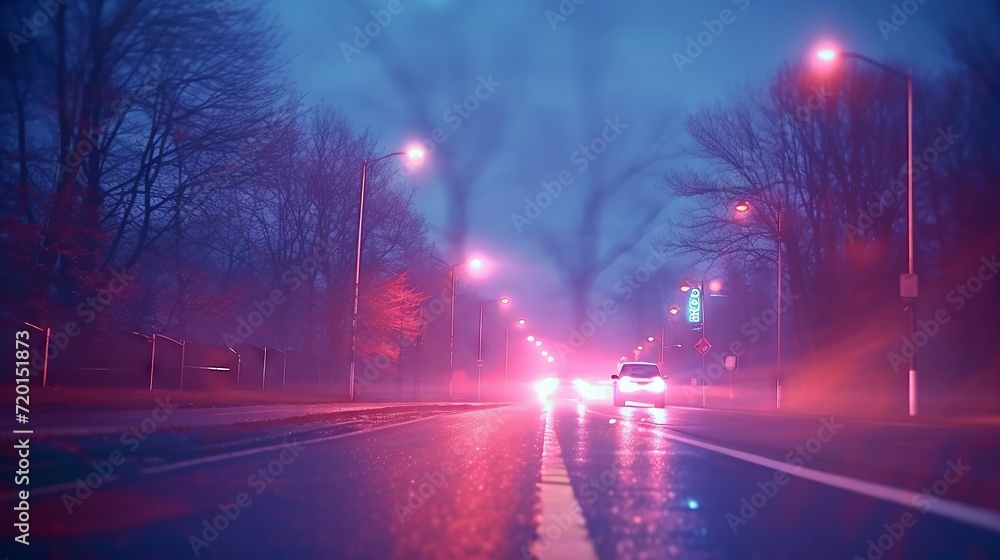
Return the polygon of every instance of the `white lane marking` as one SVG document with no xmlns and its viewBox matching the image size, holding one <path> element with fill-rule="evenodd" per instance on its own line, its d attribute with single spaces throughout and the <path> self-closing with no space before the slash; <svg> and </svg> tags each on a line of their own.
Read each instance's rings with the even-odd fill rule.
<svg viewBox="0 0 1000 560">
<path fill-rule="evenodd" d="M 815 482 L 912 508 L 916 508 L 914 502 L 921 494 L 913 491 L 804 467 L 796 467 L 783 462 L 750 453 L 708 443 L 664 431 L 662 435 L 670 439 L 715 452 Z M 995 532 L 1000 533 L 1000 513 L 988 509 L 934 496 L 938 500 L 930 505 L 927 512 Z M 628 419 L 588 410 L 589 413 L 612 418 Z M 649 425 L 667 428 L 664 424 L 648 423 Z M 931 501 L 923 498 L 924 503 Z"/>
<path fill-rule="evenodd" d="M 206 412 L 213 409 L 208 407 L 182 408 L 169 419 L 160 424 L 160 428 L 192 428 L 220 426 L 220 422 L 211 419 L 211 417 L 233 414 L 268 414 L 277 415 L 260 419 L 269 420 L 291 418 L 298 419 L 330 413 L 389 409 L 400 410 L 413 407 L 431 406 L 469 405 L 474 407 L 471 411 L 493 408 L 492 404 L 472 403 L 437 403 L 430 402 L 395 406 L 391 403 L 352 403 L 286 406 L 282 405 L 252 405 L 256 410 L 232 412 Z M 37 428 L 36 433 L 44 437 L 79 436 L 102 435 L 125 432 L 137 423 L 150 416 L 149 412 L 126 410 L 112 413 L 115 425 L 97 425 L 78 427 L 57 426 Z M 80 418 L 67 416 L 62 421 L 80 424 Z"/>
<path fill-rule="evenodd" d="M 537 538 L 532 544 L 532 553 L 541 560 L 588 560 L 597 558 L 594 548 L 589 536 L 580 506 L 574 495 L 570 480 L 562 454 L 562 450 L 554 431 L 551 409 L 546 414 L 541 470 L 541 481 L 538 486 L 540 505 L 540 517 Z"/>
<path fill-rule="evenodd" d="M 290 445 L 299 445 L 303 446 L 330 441 L 347 437 L 366 434 L 385 429 L 403 426 L 410 424 L 453 415 L 454 414 L 439 414 L 433 416 L 423 417 L 408 421 L 373 427 L 351 432 L 318 438 L 289 442 L 256 448 L 209 456 L 142 469 L 138 472 L 145 474 L 155 474 L 188 467 L 222 461 L 228 459 L 251 455 L 285 448 Z"/>
</svg>

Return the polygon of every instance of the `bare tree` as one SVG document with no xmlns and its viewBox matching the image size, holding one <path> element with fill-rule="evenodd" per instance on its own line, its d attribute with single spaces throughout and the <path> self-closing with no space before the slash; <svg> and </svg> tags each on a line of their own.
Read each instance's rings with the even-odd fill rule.
<svg viewBox="0 0 1000 560">
<path fill-rule="evenodd" d="M 41 223 L 40 244 L 28 260 L 34 275 L 26 301 L 47 300 L 69 304 L 107 282 L 105 267 L 132 267 L 178 224 L 193 187 L 204 181 L 221 156 L 231 150 L 242 137 L 258 129 L 286 92 L 272 60 L 277 37 L 258 9 L 249 7 L 234 10 L 228 28 L 217 28 L 215 11 L 181 2 L 110 2 L 92 0 L 65 5 L 55 14 L 47 29 L 23 47 L 9 81 L 23 109 L 12 108 L 20 123 L 36 118 L 26 129 L 27 139 L 21 142 L 24 161 L 44 158 L 49 163 L 29 179 L 39 195 L 20 211 L 19 228 Z M 29 99 L 23 94 L 30 87 L 36 94 Z M 21 185 L 28 184 L 22 169 Z M 28 67 L 20 60 L 36 61 Z M 22 147 L 34 146 L 31 154 Z"/>
<path fill-rule="evenodd" d="M 793 308 L 807 345 L 814 346 L 819 332 L 846 326 L 853 319 L 845 309 L 884 298 L 894 278 L 893 261 L 899 263 L 903 253 L 888 242 L 899 226 L 903 207 L 899 198 L 879 198 L 898 176 L 900 162 L 905 162 L 905 138 L 893 132 L 905 129 L 902 115 L 890 109 L 899 105 L 886 102 L 900 86 L 888 77 L 855 68 L 840 75 L 826 77 L 827 82 L 801 68 L 788 67 L 777 75 L 768 92 L 747 86 L 735 92 L 729 104 L 703 108 L 688 120 L 688 130 L 694 141 L 693 154 L 708 164 L 706 171 L 669 173 L 666 178 L 668 192 L 684 198 L 687 211 L 662 241 L 662 248 L 706 262 L 735 262 L 749 272 L 764 262 L 773 270 L 779 243 L 784 256 L 783 273 L 788 277 L 788 290 L 803 297 Z M 745 217 L 733 210 L 739 201 L 749 201 L 753 212 Z M 873 201 L 886 205 L 875 209 Z"/>
</svg>

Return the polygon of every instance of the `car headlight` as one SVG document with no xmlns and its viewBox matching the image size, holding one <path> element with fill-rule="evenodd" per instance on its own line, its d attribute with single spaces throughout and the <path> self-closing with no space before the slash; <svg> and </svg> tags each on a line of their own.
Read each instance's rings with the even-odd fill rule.
<svg viewBox="0 0 1000 560">
<path fill-rule="evenodd" d="M 545 399 L 554 392 L 558 385 L 558 380 L 554 378 L 547 378 L 535 384 L 536 391 L 541 399 Z"/>
<path fill-rule="evenodd" d="M 618 388 L 621 392 L 634 392 L 639 390 L 640 388 L 630 377 L 627 376 L 620 378 Z"/>
<path fill-rule="evenodd" d="M 590 385 L 584 380 L 580 379 L 573 380 L 573 385 L 582 396 L 586 397 L 589 393 L 590 389 Z"/>
<path fill-rule="evenodd" d="M 651 384 L 648 387 L 649 390 L 655 392 L 662 392 L 666 389 L 666 385 L 663 379 L 659 377 L 654 377 Z"/>
</svg>

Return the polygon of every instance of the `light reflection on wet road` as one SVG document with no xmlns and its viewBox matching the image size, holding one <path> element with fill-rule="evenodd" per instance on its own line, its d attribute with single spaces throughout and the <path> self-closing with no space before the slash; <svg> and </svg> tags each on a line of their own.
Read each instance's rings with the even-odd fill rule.
<svg viewBox="0 0 1000 560">
<path fill-rule="evenodd" d="M 520 405 L 440 416 L 303 445 L 293 457 L 274 449 L 206 463 L 151 476 L 134 473 L 96 488 L 68 513 L 65 495 L 54 494 L 32 501 L 32 558 L 524 558 L 543 549 L 545 559 L 558 557 L 559 539 L 573 532 L 553 530 L 561 521 L 540 505 L 543 449 L 557 449 L 592 546 L 598 558 L 757 558 L 769 560 L 815 558 L 1000 558 L 1000 534 L 928 513 L 793 476 L 676 440 L 676 433 L 751 451 L 780 460 L 795 446 L 810 447 L 821 418 L 768 418 L 681 409 L 614 408 L 606 405 L 559 403 L 550 406 Z M 978 504 L 996 512 L 994 443 L 978 431 L 964 443 L 952 432 L 916 436 L 942 452 L 909 459 L 886 455 L 882 461 L 866 452 L 887 437 L 875 426 L 846 422 L 842 432 L 813 450 L 808 467 L 855 474 L 866 468 L 874 479 L 893 480 L 915 491 L 943 476 L 956 448 L 970 469 L 948 479 L 947 498 Z M 546 425 L 559 444 L 545 447 Z"/>
</svg>

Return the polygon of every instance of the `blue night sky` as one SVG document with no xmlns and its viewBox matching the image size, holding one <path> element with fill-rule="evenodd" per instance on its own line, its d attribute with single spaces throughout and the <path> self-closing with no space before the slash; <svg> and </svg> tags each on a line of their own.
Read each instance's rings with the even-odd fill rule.
<svg viewBox="0 0 1000 560">
<path fill-rule="evenodd" d="M 582 198 L 573 191 L 646 156 L 655 160 L 609 200 L 596 231 L 605 250 L 622 241 L 617 234 L 627 229 L 639 209 L 661 208 L 661 219 L 676 210 L 661 189 L 663 171 L 698 164 L 680 152 L 688 144 L 682 121 L 701 104 L 724 100 L 735 85 L 766 83 L 782 64 L 811 55 L 822 42 L 833 42 L 847 49 L 921 70 L 947 63 L 942 31 L 952 25 L 975 21 L 976 2 L 925 1 L 900 27 L 884 36 L 877 21 L 890 19 L 899 0 L 802 1 L 798 0 L 716 0 L 700 2 L 561 2 L 575 10 L 560 20 L 545 12 L 559 12 L 560 1 L 460 2 L 451 0 L 382 0 L 366 2 L 274 1 L 273 5 L 288 32 L 286 43 L 290 74 L 312 104 L 325 102 L 343 111 L 358 128 L 369 128 L 383 138 L 384 151 L 395 151 L 414 138 L 429 138 L 433 134 L 414 117 L 422 109 L 444 132 L 457 157 L 474 161 L 468 251 L 488 256 L 493 265 L 489 277 L 475 281 L 482 297 L 510 294 L 527 316 L 549 317 L 547 327 L 555 336 L 565 336 L 569 324 L 554 318 L 567 309 L 562 278 L 554 270 L 545 245 L 550 239 L 575 236 Z M 447 203 L 432 153 L 425 166 L 411 176 L 419 188 L 416 198 L 446 256 L 461 259 L 443 241 Z M 619 278 L 649 255 L 651 237 L 663 232 L 658 220 L 645 235 L 626 241 L 629 247 L 599 276 L 592 299 L 599 303 Z M 525 198 L 540 194 L 542 182 L 555 180 L 563 169 L 574 179 L 538 218 L 518 229 L 510 215 L 525 212 Z M 626 126 L 593 165 L 584 170 L 577 149 L 602 133 L 607 122 L 617 119 Z M 684 53 L 689 39 L 706 30 L 704 20 L 728 19 L 712 42 L 679 70 L 674 53 Z M 378 32 L 364 48 L 344 48 L 355 40 L 356 30 L 374 20 L 370 12 L 394 8 L 397 12 Z M 460 118 L 448 108 L 476 92 L 479 85 L 492 77 L 494 84 L 477 109 Z M 394 79 L 393 65 L 402 64 L 418 77 L 405 85 Z"/>
</svg>

